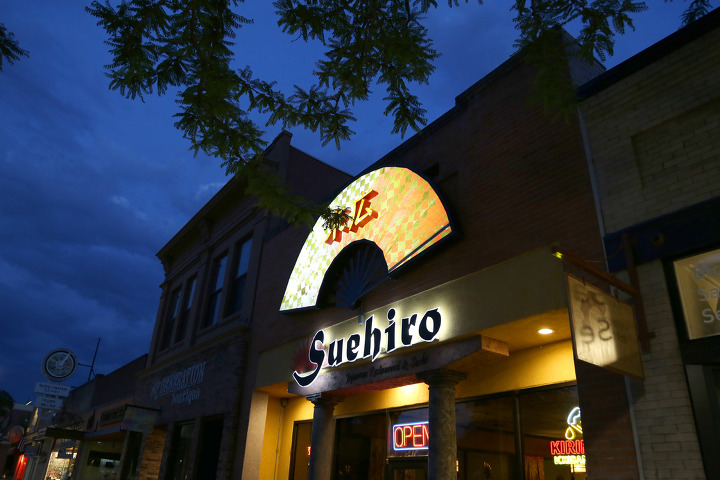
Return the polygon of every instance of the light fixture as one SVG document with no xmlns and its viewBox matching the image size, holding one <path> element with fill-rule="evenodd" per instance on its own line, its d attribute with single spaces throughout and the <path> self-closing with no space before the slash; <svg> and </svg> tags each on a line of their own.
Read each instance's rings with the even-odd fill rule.
<svg viewBox="0 0 720 480">
<path fill-rule="evenodd" d="M 554 330 L 549 328 L 542 328 L 538 330 L 538 333 L 542 335 L 548 335 L 554 333 Z"/>
</svg>

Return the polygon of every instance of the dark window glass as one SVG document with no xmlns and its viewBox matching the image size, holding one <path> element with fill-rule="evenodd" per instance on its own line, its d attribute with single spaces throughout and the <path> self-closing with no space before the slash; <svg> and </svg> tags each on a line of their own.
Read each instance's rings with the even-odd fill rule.
<svg viewBox="0 0 720 480">
<path fill-rule="evenodd" d="M 583 435 L 577 390 L 574 386 L 560 389 L 538 390 L 521 393 L 519 399 L 522 427 L 525 478 L 543 478 L 553 480 L 560 479 L 586 480 L 586 472 Z"/>
<path fill-rule="evenodd" d="M 225 271 L 227 260 L 227 255 L 223 255 L 215 260 L 213 267 L 213 281 L 211 284 L 211 289 L 208 304 L 207 316 L 204 325 L 205 326 L 213 325 L 219 321 L 221 311 L 220 304 L 222 292 L 224 284 Z"/>
<path fill-rule="evenodd" d="M 197 473 L 196 477 L 205 480 L 215 480 L 217 475 L 219 455 L 221 450 L 221 445 L 223 429 L 223 418 L 204 419 L 202 424 L 201 437 L 197 460 L 196 469 Z"/>
<path fill-rule="evenodd" d="M 183 297 L 182 304 L 182 308 L 180 312 L 174 340 L 176 342 L 181 341 L 184 337 L 192 305 L 195 292 L 196 281 L 196 277 L 192 277 L 187 283 Z"/>
<path fill-rule="evenodd" d="M 169 345 L 172 337 L 174 325 L 178 316 L 181 289 L 177 289 L 172 292 L 168 305 L 168 309 L 161 336 L 160 350 L 166 349 Z"/>
<path fill-rule="evenodd" d="M 190 450 L 194 425 L 193 423 L 185 423 L 176 425 L 172 441 L 166 476 L 166 480 L 188 480 L 190 473 L 188 466 L 190 455 Z"/>
<path fill-rule="evenodd" d="M 514 397 L 496 397 L 494 398 L 484 398 L 456 405 L 456 419 L 459 478 L 471 478 L 481 480 L 489 479 L 496 480 L 511 480 L 516 478 L 515 428 L 514 421 Z"/>
<path fill-rule="evenodd" d="M 252 240 L 250 239 L 239 244 L 235 254 L 233 273 L 230 295 L 228 314 L 236 313 L 241 310 L 247 276 L 251 250 Z"/>
</svg>

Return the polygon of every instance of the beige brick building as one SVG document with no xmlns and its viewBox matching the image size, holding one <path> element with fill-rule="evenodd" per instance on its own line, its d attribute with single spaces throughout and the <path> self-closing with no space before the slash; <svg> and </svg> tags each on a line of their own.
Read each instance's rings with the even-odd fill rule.
<svg viewBox="0 0 720 480">
<path fill-rule="evenodd" d="M 641 466 L 645 479 L 687 479 L 720 478 L 720 451 L 718 390 L 720 342 L 716 325 L 718 276 L 714 270 L 720 234 L 720 11 L 715 11 L 582 86 L 581 114 L 586 127 L 584 133 L 591 163 L 610 269 L 640 287 L 648 336 L 643 358 L 645 381 L 628 381 Z"/>
</svg>

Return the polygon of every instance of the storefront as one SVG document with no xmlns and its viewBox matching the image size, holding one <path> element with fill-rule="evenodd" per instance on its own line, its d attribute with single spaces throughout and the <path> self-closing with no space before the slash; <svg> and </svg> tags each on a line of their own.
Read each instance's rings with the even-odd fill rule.
<svg viewBox="0 0 720 480">
<path fill-rule="evenodd" d="M 264 350 L 260 355 L 252 410 L 266 414 L 264 423 L 249 426 L 246 460 L 254 453 L 259 456 L 258 478 L 321 479 L 551 479 L 584 480 L 592 467 L 586 460 L 576 357 L 605 368 L 643 376 L 632 313 L 615 315 L 623 302 L 590 287 L 573 300 L 573 284 L 599 280 L 562 262 L 557 251 L 547 246 L 533 249 L 483 269 L 407 295 L 397 294 L 397 300 L 374 309 L 369 307 L 392 279 L 392 271 L 427 262 L 428 255 L 441 255 L 456 234 L 456 225 L 436 191 L 423 177 L 404 167 L 383 167 L 356 178 L 331 204 L 349 206 L 347 228 L 327 233 L 320 219 L 299 253 L 281 304 L 286 315 L 321 325 L 313 335 Z M 352 316 L 343 321 L 321 326 L 331 304 L 349 307 Z M 573 330 L 573 313 L 579 323 Z"/>
</svg>

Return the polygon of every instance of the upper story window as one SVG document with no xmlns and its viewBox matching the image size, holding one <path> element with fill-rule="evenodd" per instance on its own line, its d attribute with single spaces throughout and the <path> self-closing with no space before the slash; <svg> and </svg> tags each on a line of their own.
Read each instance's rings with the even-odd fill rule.
<svg viewBox="0 0 720 480">
<path fill-rule="evenodd" d="M 228 306 L 228 315 L 238 312 L 242 308 L 243 299 L 249 264 L 252 243 L 252 239 L 248 239 L 238 243 L 233 264 Z"/>
<path fill-rule="evenodd" d="M 214 260 L 211 279 L 207 313 L 203 326 L 206 327 L 216 323 L 220 320 L 221 310 L 221 301 L 225 278 L 225 273 L 227 261 L 227 254 L 224 254 Z"/>
<path fill-rule="evenodd" d="M 194 298 L 197 277 L 193 277 L 186 283 L 184 294 L 182 300 L 182 306 L 179 313 L 176 330 L 175 331 L 174 342 L 176 343 L 180 341 L 184 338 Z"/>
<path fill-rule="evenodd" d="M 176 321 L 178 317 L 181 289 L 178 288 L 172 292 L 168 306 L 167 315 L 163 327 L 159 349 L 163 350 L 169 347 Z"/>
<path fill-rule="evenodd" d="M 715 250 L 683 258 L 673 262 L 683 313 L 689 340 L 720 334 L 720 249 Z"/>
</svg>

